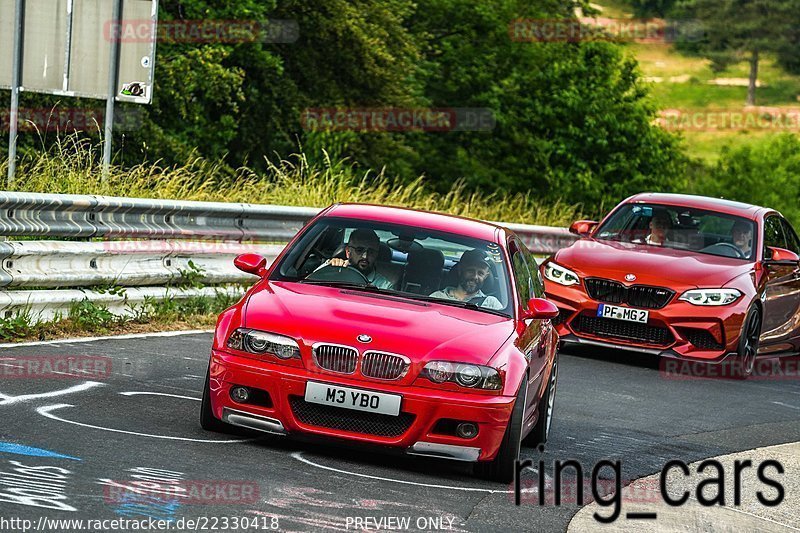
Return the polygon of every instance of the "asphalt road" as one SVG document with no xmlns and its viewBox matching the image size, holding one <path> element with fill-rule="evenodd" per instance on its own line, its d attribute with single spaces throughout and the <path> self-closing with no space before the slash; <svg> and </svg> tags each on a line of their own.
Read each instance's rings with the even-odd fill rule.
<svg viewBox="0 0 800 533">
<path fill-rule="evenodd" d="M 0 377 L 0 530 L 15 530 L 1 519 L 27 519 L 49 530 L 77 530 L 76 526 L 47 527 L 39 518 L 96 520 L 156 518 L 174 520 L 204 517 L 196 529 L 226 530 L 236 518 L 259 519 L 257 529 L 250 521 L 248 531 L 274 527 L 284 531 L 354 530 L 374 527 L 382 518 L 384 529 L 403 526 L 402 519 L 410 519 L 409 529 L 461 531 L 563 531 L 579 507 L 573 504 L 539 506 L 534 487 L 527 490 L 520 506 L 515 506 L 511 487 L 475 480 L 463 464 L 383 454 L 376 451 L 249 434 L 235 438 L 203 432 L 196 423 L 211 334 L 187 335 L 1 348 L 0 359 L 33 356 L 92 356 L 110 359 L 111 369 L 107 376 L 43 378 Z M 675 380 L 662 378 L 654 361 L 596 350 L 562 354 L 552 437 L 544 453 L 524 447 L 523 456 L 545 461 L 545 472 L 551 476 L 554 460 L 577 459 L 589 473 L 599 459 L 620 460 L 623 480 L 631 480 L 658 472 L 668 460 L 679 459 L 685 462 L 763 446 L 800 441 L 800 380 L 766 381 Z M 156 493 L 176 484 L 193 493 L 190 498 Z M 523 473 L 523 486 L 535 487 L 538 473 L 530 469 Z"/>
</svg>

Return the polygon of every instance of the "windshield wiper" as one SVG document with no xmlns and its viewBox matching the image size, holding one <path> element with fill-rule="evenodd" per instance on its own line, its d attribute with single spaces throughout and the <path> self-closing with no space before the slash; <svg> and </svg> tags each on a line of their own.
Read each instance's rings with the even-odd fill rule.
<svg viewBox="0 0 800 533">
<path fill-rule="evenodd" d="M 307 284 L 326 286 L 337 288 L 361 290 L 378 293 L 396 295 L 400 295 L 403 293 L 389 289 L 383 289 L 371 284 L 363 284 L 351 282 L 316 280 L 299 280 L 296 282 Z"/>
<path fill-rule="evenodd" d="M 409 295 L 410 298 L 457 307 L 486 312 L 500 316 L 506 317 L 510 316 L 507 313 L 501 310 L 483 307 L 469 301 L 455 300 L 434 297 L 419 295 Z"/>
</svg>

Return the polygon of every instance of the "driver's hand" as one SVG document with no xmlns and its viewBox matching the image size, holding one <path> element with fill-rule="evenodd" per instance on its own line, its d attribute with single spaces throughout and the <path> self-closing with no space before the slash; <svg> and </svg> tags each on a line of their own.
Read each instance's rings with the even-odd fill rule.
<svg viewBox="0 0 800 533">
<path fill-rule="evenodd" d="M 347 267 L 349 262 L 347 259 L 338 258 L 334 258 L 330 260 L 330 266 L 337 267 Z"/>
</svg>

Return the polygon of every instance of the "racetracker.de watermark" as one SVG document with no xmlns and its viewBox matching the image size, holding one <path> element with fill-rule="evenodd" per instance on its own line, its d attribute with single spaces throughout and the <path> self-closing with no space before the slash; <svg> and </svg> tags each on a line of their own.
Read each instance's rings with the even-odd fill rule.
<svg viewBox="0 0 800 533">
<path fill-rule="evenodd" d="M 677 42 L 695 42 L 701 39 L 706 32 L 698 21 L 686 20 L 681 21 L 658 19 L 624 19 L 601 17 L 580 17 L 573 19 L 536 19 L 530 18 L 513 20 L 509 25 L 509 34 L 512 41 L 533 43 L 602 41 L 619 42 L 633 42 L 645 44 L 669 44 Z"/>
<path fill-rule="evenodd" d="M 260 485 L 253 481 L 229 480 L 180 480 L 167 482 L 109 480 L 105 481 L 103 489 L 104 501 L 110 504 L 137 502 L 146 501 L 150 503 L 165 502 L 176 502 L 181 504 L 204 505 L 237 505 L 254 504 L 260 501 Z"/>
<path fill-rule="evenodd" d="M 493 112 L 486 108 L 308 108 L 301 113 L 301 126 L 307 131 L 351 131 L 374 132 L 445 132 L 468 131 L 490 131 L 494 129 L 496 122 Z"/>
<path fill-rule="evenodd" d="M 26 356 L 0 357 L 0 379 L 36 379 L 69 378 L 104 379 L 108 378 L 112 369 L 112 361 L 110 357 L 76 355 L 78 356 Z"/>
<path fill-rule="evenodd" d="M 750 110 L 746 109 L 741 111 L 697 111 L 672 109 L 661 111 L 655 123 L 668 130 L 718 131 L 723 130 L 737 131 L 750 130 L 761 130 L 795 132 L 800 132 L 800 109 L 794 108 L 758 108 Z"/>
<path fill-rule="evenodd" d="M 710 379 L 733 379 L 741 376 L 741 363 L 732 355 L 720 363 L 710 363 L 694 360 L 684 360 L 668 358 L 662 358 L 659 364 L 661 376 L 666 379 L 677 380 Z M 800 380 L 800 355 L 787 357 L 766 359 L 756 359 L 752 373 L 748 380 L 767 381 L 793 381 Z"/>
<path fill-rule="evenodd" d="M 18 133 L 62 132 L 72 130 L 79 131 L 102 131 L 105 119 L 105 108 L 50 108 L 20 108 L 17 113 Z M 123 108 L 115 110 L 114 117 L 114 130 L 119 131 L 132 131 L 140 129 L 144 121 L 144 111 L 138 108 Z M 13 119 L 11 111 L 7 109 L 0 109 L 0 131 L 8 132 Z"/>
<path fill-rule="evenodd" d="M 125 19 L 118 21 L 109 20 L 105 22 L 103 30 L 106 41 L 118 40 L 123 43 L 147 43 L 155 41 L 162 44 L 179 43 L 225 43 L 229 44 L 242 43 L 295 43 L 299 37 L 299 26 L 297 20 L 270 20 L 266 21 L 244 20 L 175 20 L 154 22 L 148 19 Z"/>
</svg>

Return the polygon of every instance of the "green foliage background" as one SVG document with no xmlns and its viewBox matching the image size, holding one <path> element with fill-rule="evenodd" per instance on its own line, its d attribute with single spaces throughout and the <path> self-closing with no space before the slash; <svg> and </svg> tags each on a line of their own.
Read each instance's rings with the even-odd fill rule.
<svg viewBox="0 0 800 533">
<path fill-rule="evenodd" d="M 117 133 L 115 162 L 123 168 L 158 162 L 162 166 L 180 166 L 199 157 L 215 162 L 238 183 L 268 173 L 269 162 L 301 151 L 308 166 L 325 166 L 326 160 L 346 158 L 369 177 L 368 169 L 399 186 L 422 183 L 429 190 L 445 194 L 457 183 L 498 200 L 521 193 L 550 206 L 562 200 L 596 216 L 625 196 L 645 190 L 693 192 L 733 195 L 749 201 L 769 200 L 779 207 L 797 198 L 797 187 L 767 198 L 755 177 L 762 171 L 789 186 L 798 168 L 796 138 L 751 150 L 726 154 L 715 169 L 690 162 L 681 150 L 679 138 L 654 125 L 656 114 L 634 61 L 612 42 L 538 43 L 514 40 L 509 30 L 516 19 L 567 19 L 583 1 L 545 0 L 418 0 L 328 0 L 319 3 L 296 0 L 161 0 L 159 20 L 294 20 L 299 26 L 299 39 L 293 43 L 158 43 L 154 97 L 141 129 Z M 314 107 L 487 108 L 497 121 L 492 131 L 399 133 L 304 131 L 300 120 L 303 110 Z M 98 107 L 98 102 L 76 102 L 24 93 L 23 107 Z M 56 142 L 54 134 L 21 137 L 22 152 L 40 151 Z M 640 2 L 643 13 L 667 9 L 671 2 Z M 246 165 L 255 171 L 252 178 L 236 170 Z M 753 186 L 744 187 L 751 175 Z"/>
</svg>

